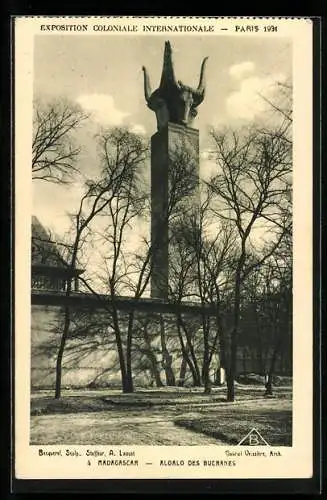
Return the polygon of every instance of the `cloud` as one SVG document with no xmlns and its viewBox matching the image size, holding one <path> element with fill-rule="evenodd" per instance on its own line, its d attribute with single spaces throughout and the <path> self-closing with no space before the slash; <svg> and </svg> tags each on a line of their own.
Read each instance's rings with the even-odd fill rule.
<svg viewBox="0 0 327 500">
<path fill-rule="evenodd" d="M 209 159 L 210 157 L 210 151 L 208 150 L 202 150 L 200 153 L 200 158 L 205 161 Z"/>
<path fill-rule="evenodd" d="M 200 158 L 200 176 L 202 180 L 208 181 L 213 174 L 217 173 L 217 166 L 214 155 L 208 150 L 205 150 L 201 153 Z"/>
<path fill-rule="evenodd" d="M 85 111 L 90 112 L 95 120 L 103 124 L 118 126 L 123 124 L 124 119 L 130 114 L 120 110 L 116 108 L 114 100 L 111 95 L 99 94 L 86 94 L 78 97 L 77 101 Z"/>
<path fill-rule="evenodd" d="M 127 117 L 130 117 L 130 113 L 125 112 L 118 109 L 115 104 L 114 99 L 111 95 L 99 94 L 86 94 L 78 97 L 77 101 L 82 108 L 87 112 L 90 113 L 94 121 L 102 125 L 119 126 L 127 126 L 131 132 L 141 135 L 146 135 L 146 130 L 142 124 L 134 123 L 130 120 L 126 120 Z"/>
<path fill-rule="evenodd" d="M 78 208 L 83 191 L 83 184 L 78 182 L 67 185 L 54 185 L 40 181 L 33 183 L 33 215 L 37 216 L 42 224 L 47 228 L 51 228 L 60 237 L 64 236 L 71 226 L 70 214 L 76 213 Z"/>
<path fill-rule="evenodd" d="M 276 83 L 278 82 L 285 81 L 286 77 L 284 74 L 280 73 L 265 77 L 256 76 L 252 76 L 244 79 L 240 82 L 239 89 L 231 93 L 226 100 L 226 111 L 230 118 L 235 119 L 251 120 L 253 119 L 267 110 L 269 105 L 264 98 L 273 100 L 276 89 Z"/>
<path fill-rule="evenodd" d="M 144 126 L 140 124 L 132 124 L 130 127 L 131 132 L 135 134 L 144 135 L 146 134 L 146 130 Z"/>
<path fill-rule="evenodd" d="M 239 79 L 243 78 L 246 74 L 253 73 L 255 69 L 255 64 L 251 61 L 244 61 L 244 62 L 237 64 L 234 65 L 230 67 L 229 72 L 230 76 L 234 78 Z"/>
</svg>

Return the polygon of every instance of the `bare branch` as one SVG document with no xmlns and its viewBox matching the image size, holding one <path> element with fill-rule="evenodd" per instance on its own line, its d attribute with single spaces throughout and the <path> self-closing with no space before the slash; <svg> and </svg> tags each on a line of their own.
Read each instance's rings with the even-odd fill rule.
<svg viewBox="0 0 327 500">
<path fill-rule="evenodd" d="M 32 175 L 35 180 L 42 180 L 58 184 L 66 184 L 78 171 L 76 163 L 81 148 L 74 145 L 74 133 L 87 117 L 80 108 L 67 102 L 60 101 L 56 101 L 45 105 L 38 102 L 34 102 L 33 138 L 32 145 Z"/>
</svg>

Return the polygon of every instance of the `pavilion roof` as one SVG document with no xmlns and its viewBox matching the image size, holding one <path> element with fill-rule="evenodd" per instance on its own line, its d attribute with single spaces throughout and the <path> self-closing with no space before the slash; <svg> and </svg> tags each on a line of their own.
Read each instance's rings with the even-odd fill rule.
<svg viewBox="0 0 327 500">
<path fill-rule="evenodd" d="M 40 222 L 36 216 L 32 216 L 32 267 L 35 271 L 40 272 L 45 271 L 43 272 L 54 274 L 58 271 L 58 274 L 67 274 L 67 272 L 72 275 L 76 275 L 81 274 L 82 270 L 76 269 L 72 272 L 68 263 L 62 255 L 62 250 L 63 246 L 52 238 L 50 234 Z"/>
</svg>

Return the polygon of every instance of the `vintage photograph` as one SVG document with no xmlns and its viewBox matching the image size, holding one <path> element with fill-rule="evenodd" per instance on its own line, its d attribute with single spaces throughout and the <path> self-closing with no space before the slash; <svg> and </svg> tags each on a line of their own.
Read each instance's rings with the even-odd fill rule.
<svg viewBox="0 0 327 500">
<path fill-rule="evenodd" d="M 300 136 L 310 124 L 310 86 L 302 88 L 303 67 L 310 74 L 310 29 L 305 23 L 264 21 L 145 19 L 40 18 L 17 27 L 17 117 L 25 103 L 26 114 L 17 134 L 17 165 L 26 178 L 17 188 L 17 211 L 23 225 L 17 237 L 23 275 L 17 309 L 24 319 L 16 348 L 17 407 L 16 439 L 38 467 L 26 477 L 93 477 L 226 477 L 265 477 L 289 474 L 284 465 L 296 450 L 301 465 L 293 464 L 299 477 L 310 475 L 311 417 L 306 417 L 307 435 L 299 418 L 310 411 L 310 389 L 312 364 L 310 318 L 311 189 L 310 134 Z"/>
<path fill-rule="evenodd" d="M 220 41 L 198 37 L 115 38 L 50 36 L 36 37 L 34 50 L 32 176 L 33 194 L 31 282 L 31 444 L 96 444 L 157 445 L 238 444 L 254 427 L 271 446 L 292 444 L 292 49 L 290 40 L 226 38 Z"/>
</svg>

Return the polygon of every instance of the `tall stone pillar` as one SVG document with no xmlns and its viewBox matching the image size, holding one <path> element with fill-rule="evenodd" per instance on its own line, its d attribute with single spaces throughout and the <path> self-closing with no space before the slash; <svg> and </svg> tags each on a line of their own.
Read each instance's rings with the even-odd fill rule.
<svg viewBox="0 0 327 500">
<path fill-rule="evenodd" d="M 151 139 L 151 239 L 153 251 L 153 268 L 151 280 L 151 297 L 167 299 L 168 294 L 169 268 L 169 238 L 170 230 L 167 211 L 170 197 L 171 175 L 178 173 L 178 168 L 185 168 L 189 175 L 181 187 L 181 192 L 177 192 L 177 196 L 182 196 L 185 188 L 185 197 L 181 210 L 187 212 L 193 207 L 198 205 L 199 166 L 199 131 L 184 125 L 168 122 L 166 126 L 160 129 Z"/>
<path fill-rule="evenodd" d="M 191 87 L 176 79 L 174 69 L 172 48 L 170 42 L 166 40 L 164 50 L 162 71 L 159 87 L 152 92 L 149 74 L 147 68 L 143 65 L 144 81 L 144 94 L 147 105 L 156 115 L 158 132 L 151 137 L 151 193 L 152 205 L 151 228 L 152 255 L 151 296 L 155 298 L 161 298 L 166 299 L 168 295 L 169 271 L 169 242 L 171 217 L 168 223 L 167 215 L 170 193 L 175 191 L 170 186 L 178 184 L 177 198 L 183 202 L 178 204 L 178 213 L 174 221 L 180 217 L 181 212 L 189 213 L 194 206 L 198 207 L 199 195 L 199 131 L 193 128 L 193 122 L 198 113 L 197 109 L 203 101 L 205 94 L 205 70 L 208 57 L 204 58 L 201 64 L 199 82 L 197 88 Z M 179 173 L 184 173 L 178 178 Z"/>
</svg>

